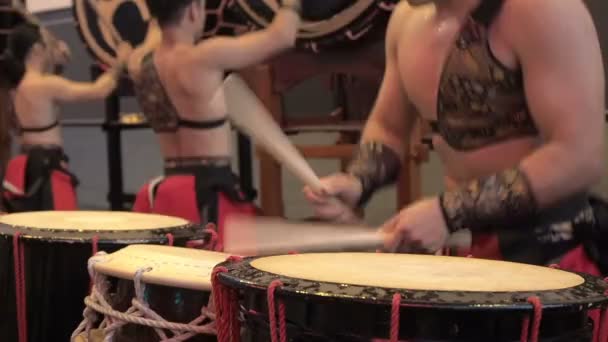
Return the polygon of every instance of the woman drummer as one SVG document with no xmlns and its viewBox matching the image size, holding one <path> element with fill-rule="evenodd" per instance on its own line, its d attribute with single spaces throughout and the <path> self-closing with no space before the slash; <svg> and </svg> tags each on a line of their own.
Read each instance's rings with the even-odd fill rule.
<svg viewBox="0 0 608 342">
<path fill-rule="evenodd" d="M 56 67 L 66 64 L 68 57 L 66 45 L 56 40 L 46 30 L 35 24 L 27 22 L 17 26 L 9 36 L 6 49 L 0 58 L 0 72 L 3 76 L 3 91 L 8 102 L 2 104 L 4 119 L 14 116 L 20 148 L 20 154 L 10 160 L 6 169 L 3 198 L 8 211 L 59 210 L 72 210 L 77 208 L 75 191 L 76 177 L 67 170 L 68 159 L 62 148 L 62 136 L 56 107 L 58 103 L 101 99 L 109 95 L 115 87 L 131 50 L 126 44 L 118 49 L 118 63 L 93 82 L 75 82 L 55 74 Z"/>
</svg>

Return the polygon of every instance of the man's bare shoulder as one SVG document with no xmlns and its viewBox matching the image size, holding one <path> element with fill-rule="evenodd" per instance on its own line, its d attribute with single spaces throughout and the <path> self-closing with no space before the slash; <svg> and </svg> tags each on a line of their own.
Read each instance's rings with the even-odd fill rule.
<svg viewBox="0 0 608 342">
<path fill-rule="evenodd" d="M 18 92 L 27 97 L 36 97 L 45 96 L 51 87 L 52 87 L 57 83 L 60 76 L 52 75 L 28 75 L 23 79 L 18 88 Z"/>
<path fill-rule="evenodd" d="M 408 19 L 412 14 L 415 10 L 407 1 L 401 1 L 395 7 L 391 16 L 391 22 L 394 23 L 401 23 Z"/>
<path fill-rule="evenodd" d="M 401 31 L 404 23 L 411 17 L 414 10 L 410 4 L 406 1 L 400 1 L 396 6 L 393 11 L 391 15 L 386 34 L 386 38 L 387 44 L 392 45 L 398 41 L 398 37 L 401 35 Z"/>
<path fill-rule="evenodd" d="M 498 21 L 502 32 L 510 36 L 515 39 L 530 38 L 556 35 L 555 32 L 567 27 L 593 24 L 590 14 L 583 0 L 511 0 L 505 1 Z"/>
</svg>

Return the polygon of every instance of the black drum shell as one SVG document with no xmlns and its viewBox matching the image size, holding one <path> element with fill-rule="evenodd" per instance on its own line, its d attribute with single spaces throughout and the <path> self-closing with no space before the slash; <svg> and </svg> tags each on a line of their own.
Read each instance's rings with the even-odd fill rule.
<svg viewBox="0 0 608 342">
<path fill-rule="evenodd" d="M 207 306 L 211 295 L 211 291 L 203 291 L 151 284 L 145 284 L 145 294 L 146 302 L 152 310 L 168 321 L 175 323 L 187 323 L 197 318 L 201 313 L 201 308 Z M 110 284 L 106 299 L 113 309 L 122 312 L 126 312 L 131 305 L 131 300 L 135 297 L 134 282 L 130 280 L 107 276 L 107 280 Z M 127 324 L 114 333 L 114 342 L 138 342 L 142 341 L 151 342 L 161 341 L 153 328 L 132 324 Z M 187 340 L 191 342 L 217 342 L 216 336 L 199 334 Z"/>
<path fill-rule="evenodd" d="M 538 296 L 543 304 L 543 315 L 539 341 L 554 342 L 582 341 L 591 342 L 593 330 L 592 322 L 588 317 L 589 310 L 606 307 L 608 299 L 604 294 L 608 288 L 608 284 L 598 278 L 581 274 L 585 282 L 578 287 L 562 290 L 533 293 L 497 293 L 429 291 L 411 291 L 354 286 L 345 284 L 322 283 L 280 276 L 258 270 L 249 265 L 251 257 L 239 262 L 227 262 L 217 266 L 227 268 L 228 272 L 219 274 L 218 280 L 222 285 L 238 291 L 242 310 L 245 316 L 245 333 L 247 341 L 269 341 L 268 330 L 267 288 L 272 281 L 279 280 L 285 285 L 275 290 L 275 299 L 285 304 L 289 339 L 293 341 L 368 341 L 374 338 L 387 339 L 390 330 L 392 297 L 396 292 L 402 295 L 402 305 L 400 309 L 400 340 L 427 342 L 452 341 L 487 341 L 512 342 L 519 341 L 523 319 L 532 313 L 532 306 L 525 300 L 531 296 Z"/>
<path fill-rule="evenodd" d="M 64 232 L 53 230 L 43 230 L 20 227 L 16 228 L 0 224 L 0 301 L 0 334 L 2 341 L 18 341 L 17 328 L 13 248 L 13 237 L 18 231 L 22 234 L 20 238 L 25 258 L 25 267 L 28 333 L 28 342 L 69 341 L 71 334 L 82 320 L 82 315 L 84 308 L 84 298 L 88 295 L 90 280 L 86 263 L 92 254 L 92 236 L 99 236 L 98 250 L 111 253 L 131 244 L 169 244 L 166 234 L 172 233 L 175 246 L 185 246 L 188 241 L 200 239 L 204 234 L 201 228 L 195 225 L 190 225 L 154 230 L 145 230 L 125 232 Z"/>
<path fill-rule="evenodd" d="M 372 3 L 355 19 L 345 24 L 333 31 L 318 35 L 313 38 L 306 38 L 300 33 L 296 41 L 296 46 L 299 50 L 317 53 L 348 49 L 358 49 L 368 43 L 380 40 L 383 40 L 387 24 L 390 17 L 390 11 L 382 9 L 379 3 Z M 276 13 L 262 0 L 236 0 L 234 4 L 236 13 L 243 17 L 243 19 L 249 23 L 253 30 L 264 28 L 267 24 L 271 22 Z M 312 1 L 302 6 L 312 6 L 309 4 L 325 4 L 325 1 Z M 252 18 L 250 10 L 255 12 L 255 16 L 263 19 L 263 24 L 256 18 Z M 324 21 L 322 20 L 314 21 L 314 16 L 309 23 L 316 24 Z M 340 16 L 342 12 L 337 12 L 333 17 Z M 353 35 L 355 38 L 348 37 Z"/>
</svg>

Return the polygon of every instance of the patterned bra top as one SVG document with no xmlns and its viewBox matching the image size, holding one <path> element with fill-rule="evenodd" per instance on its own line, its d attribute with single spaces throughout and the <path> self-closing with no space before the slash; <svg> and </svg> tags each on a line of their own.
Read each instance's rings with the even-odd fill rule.
<svg viewBox="0 0 608 342">
<path fill-rule="evenodd" d="M 162 83 L 154 62 L 153 54 L 152 52 L 143 57 L 141 70 L 139 78 L 134 81 L 136 96 L 144 114 L 155 132 L 160 133 L 172 133 L 177 131 L 180 127 L 184 127 L 192 129 L 212 129 L 224 125 L 227 121 L 226 117 L 220 119 L 208 120 L 189 120 L 180 118 L 177 110 L 171 101 Z"/>
<path fill-rule="evenodd" d="M 505 67 L 493 54 L 490 48 L 488 37 L 488 27 L 500 11 L 504 0 L 483 0 L 481 5 L 472 15 L 461 31 L 448 57 L 440 80 L 437 103 L 437 121 L 430 124 L 434 132 L 440 134 L 451 147 L 458 150 L 472 150 L 513 138 L 534 135 L 538 132 L 528 109 L 523 82 L 523 76 L 520 69 L 514 70 Z"/>
</svg>

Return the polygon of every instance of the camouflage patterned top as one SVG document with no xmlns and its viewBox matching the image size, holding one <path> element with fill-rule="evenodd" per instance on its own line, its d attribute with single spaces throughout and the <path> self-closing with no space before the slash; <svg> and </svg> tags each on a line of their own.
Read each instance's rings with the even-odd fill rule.
<svg viewBox="0 0 608 342">
<path fill-rule="evenodd" d="M 499 62 L 490 49 L 488 38 L 488 25 L 500 9 L 501 1 L 485 0 L 483 4 L 490 4 L 492 8 L 481 15 L 476 11 L 464 27 L 457 39 L 454 47 L 447 59 L 439 85 L 437 109 L 437 123 L 431 123 L 436 133 L 440 134 L 451 147 L 461 150 L 471 150 L 516 137 L 533 135 L 538 132 L 528 109 L 521 70 L 511 70 Z"/>
<path fill-rule="evenodd" d="M 135 90 L 138 101 L 146 117 L 154 131 L 158 133 L 174 133 L 181 127 L 185 127 L 193 129 L 210 129 L 222 126 L 227 122 L 226 118 L 210 120 L 189 120 L 180 118 L 177 110 L 171 100 L 162 83 L 154 62 L 153 53 L 151 52 L 145 56 L 142 62 L 142 67 L 140 75 L 135 81 Z"/>
</svg>

